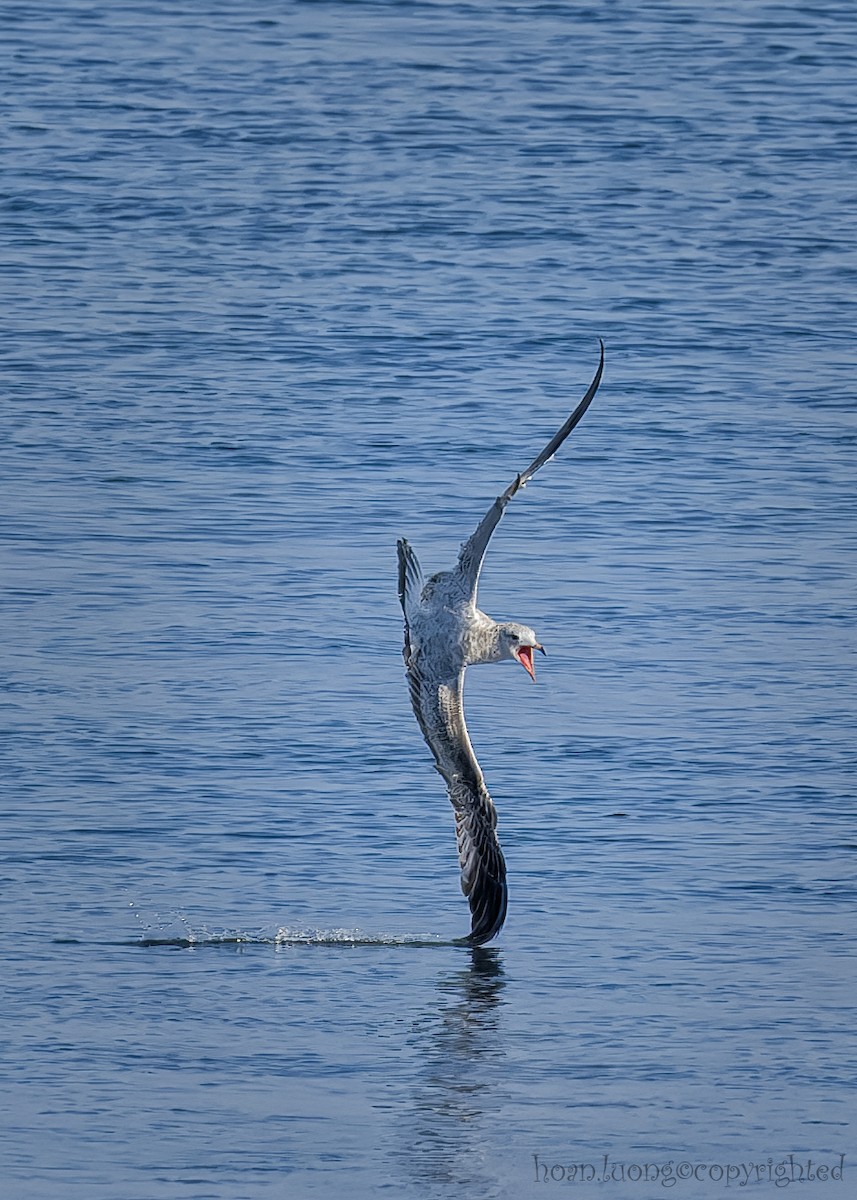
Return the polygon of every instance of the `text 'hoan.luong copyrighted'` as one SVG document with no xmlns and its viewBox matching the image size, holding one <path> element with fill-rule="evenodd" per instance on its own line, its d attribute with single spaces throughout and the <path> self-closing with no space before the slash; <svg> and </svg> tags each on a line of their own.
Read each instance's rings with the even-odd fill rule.
<svg viewBox="0 0 857 1200">
<path fill-rule="evenodd" d="M 808 1183 L 840 1182 L 844 1179 L 845 1155 L 814 1159 L 801 1154 L 726 1162 L 697 1161 L 687 1158 L 634 1162 L 613 1160 L 608 1153 L 595 1160 L 567 1161 L 549 1160 L 533 1153 L 535 1181 L 542 1184 L 562 1184 L 576 1186 L 609 1183 L 633 1185 L 652 1184 L 668 1189 L 692 1182 L 713 1184 L 728 1188 L 740 1188 L 767 1183 L 780 1188 Z"/>
</svg>

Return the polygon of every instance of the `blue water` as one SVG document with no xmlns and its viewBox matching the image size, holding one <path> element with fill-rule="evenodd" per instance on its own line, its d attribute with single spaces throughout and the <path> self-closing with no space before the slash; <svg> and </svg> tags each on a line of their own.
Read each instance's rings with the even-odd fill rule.
<svg viewBox="0 0 857 1200">
<path fill-rule="evenodd" d="M 549 1195 L 850 1197 L 855 1185 L 855 710 L 857 202 L 857 9 L 846 3 L 575 3 L 97 2 L 6 4 L 2 19 L 4 168 L 0 188 L 2 842 L 0 1171 L 2 1200 L 228 1200 Z M 513 664 L 468 673 L 467 721 L 497 807 L 510 876 L 510 919 L 495 945 L 477 953 L 452 943 L 467 930 L 449 806 L 407 703 L 395 582 L 395 538 L 408 536 L 428 570 L 447 567 L 491 500 L 538 451 L 587 387 L 602 336 L 608 352 L 603 388 L 570 442 L 510 508 L 489 550 L 479 599 L 490 614 L 532 624 L 549 650 L 535 687 Z M 802 1184 L 772 1173 L 791 1154 L 829 1169 Z M 609 1182 L 568 1183 L 567 1165 L 605 1164 Z"/>
</svg>

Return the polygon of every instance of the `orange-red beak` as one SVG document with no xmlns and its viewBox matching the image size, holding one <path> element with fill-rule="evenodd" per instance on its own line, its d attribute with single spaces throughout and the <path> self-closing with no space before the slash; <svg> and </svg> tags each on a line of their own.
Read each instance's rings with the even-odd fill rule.
<svg viewBox="0 0 857 1200">
<path fill-rule="evenodd" d="M 535 682 L 536 679 L 533 662 L 533 650 L 538 649 L 544 654 L 544 649 L 541 645 L 537 644 L 534 646 L 520 646 L 515 652 L 518 660 Z"/>
</svg>

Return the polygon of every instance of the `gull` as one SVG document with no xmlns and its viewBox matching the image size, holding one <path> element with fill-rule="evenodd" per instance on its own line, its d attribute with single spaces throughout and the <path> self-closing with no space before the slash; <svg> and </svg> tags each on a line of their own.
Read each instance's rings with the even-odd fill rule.
<svg viewBox="0 0 857 1200">
<path fill-rule="evenodd" d="M 471 931 L 465 941 L 476 947 L 496 937 L 505 920 L 507 905 L 506 865 L 496 833 L 497 814 L 470 740 L 463 711 L 463 679 L 467 666 L 511 660 L 519 662 L 535 682 L 533 651 L 545 652 L 532 629 L 515 621 L 496 622 L 477 607 L 478 580 L 487 545 L 510 500 L 550 460 L 585 414 L 600 384 L 604 363 L 604 345 L 600 341 L 600 361 L 594 377 L 582 400 L 543 450 L 491 506 L 470 538 L 462 544 L 455 568 L 440 572 L 425 581 L 416 555 L 405 538 L 398 541 L 398 592 L 404 615 L 404 658 L 411 702 L 418 723 L 445 783 L 454 813 L 462 888 L 471 909 Z"/>
</svg>

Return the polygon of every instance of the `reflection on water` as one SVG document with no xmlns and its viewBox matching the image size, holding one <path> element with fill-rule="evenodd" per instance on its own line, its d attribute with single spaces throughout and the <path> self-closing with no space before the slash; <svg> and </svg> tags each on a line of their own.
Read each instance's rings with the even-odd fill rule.
<svg viewBox="0 0 857 1200">
<path fill-rule="evenodd" d="M 469 1195 L 483 1194 L 488 1180 L 487 1125 L 493 1124 L 503 1077 L 504 1043 L 499 1035 L 505 978 L 499 950 L 473 947 L 467 968 L 442 977 L 437 984 L 437 1010 L 414 1021 L 414 1043 L 423 1063 L 414 1084 L 410 1116 L 400 1126 L 401 1141 L 396 1145 L 397 1175 L 404 1175 L 403 1183 L 467 1187 Z"/>
</svg>

